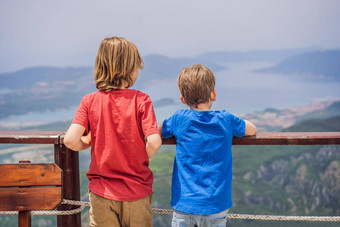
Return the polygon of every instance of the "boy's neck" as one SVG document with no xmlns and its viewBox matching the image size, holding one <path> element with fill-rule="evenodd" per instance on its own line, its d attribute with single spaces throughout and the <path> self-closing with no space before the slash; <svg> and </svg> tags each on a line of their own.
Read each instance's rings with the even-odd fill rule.
<svg viewBox="0 0 340 227">
<path fill-rule="evenodd" d="M 124 80 L 122 80 L 122 84 L 120 88 L 121 89 L 128 89 L 125 87 L 128 87 L 128 83 Z"/>
<path fill-rule="evenodd" d="M 202 103 L 198 104 L 197 108 L 193 107 L 190 107 L 190 109 L 193 109 L 199 111 L 210 111 L 210 110 L 212 106 L 212 101 L 211 101 L 207 103 Z"/>
</svg>

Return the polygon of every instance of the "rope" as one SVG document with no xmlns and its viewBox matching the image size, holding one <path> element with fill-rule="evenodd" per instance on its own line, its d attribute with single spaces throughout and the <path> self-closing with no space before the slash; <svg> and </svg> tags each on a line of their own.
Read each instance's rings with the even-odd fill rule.
<svg viewBox="0 0 340 227">
<path fill-rule="evenodd" d="M 172 215 L 173 214 L 173 210 L 163 209 L 153 208 L 152 211 L 154 213 L 164 214 L 168 214 Z"/>
<path fill-rule="evenodd" d="M 264 220 L 283 221 L 312 221 L 317 222 L 315 221 L 330 222 L 340 222 L 340 216 L 286 216 L 266 215 L 257 215 L 239 214 L 228 214 L 228 218 L 234 219 L 238 219 L 257 220 Z"/>
<path fill-rule="evenodd" d="M 72 205 L 79 205 L 80 207 L 70 210 L 56 210 L 38 211 L 31 211 L 31 215 L 71 215 L 76 214 L 80 212 L 84 209 L 85 206 L 89 206 L 89 202 L 85 202 L 70 200 L 64 199 L 61 204 Z M 1 214 L 6 215 L 17 215 L 18 213 L 18 211 L 0 211 L 0 216 Z"/>
<path fill-rule="evenodd" d="M 80 207 L 75 209 L 69 210 L 60 210 L 44 211 L 32 211 L 31 214 L 34 215 L 71 215 L 76 214 L 80 212 L 84 209 L 84 206 L 80 206 Z"/>
<path fill-rule="evenodd" d="M 257 220 L 261 220 L 284 221 L 303 221 L 324 222 L 340 222 L 340 216 L 288 216 L 266 215 L 260 215 L 238 214 L 228 214 L 228 219 L 238 219 Z M 62 204 L 72 205 L 76 205 L 81 207 L 71 210 L 62 210 L 40 211 L 32 211 L 31 214 L 34 215 L 70 215 L 78 213 L 83 210 L 85 206 L 90 206 L 89 202 L 78 201 L 65 199 L 62 202 Z M 153 213 L 166 214 L 172 214 L 174 210 L 153 208 L 152 211 Z M 16 211 L 0 211 L 0 216 L 1 214 L 8 215 L 15 215 L 19 213 Z"/>
<path fill-rule="evenodd" d="M 62 204 L 73 205 L 86 206 L 90 206 L 90 202 L 78 201 L 73 200 L 63 199 Z"/>
<path fill-rule="evenodd" d="M 334 222 L 340 222 L 340 216 L 286 216 L 266 215 L 258 215 L 238 214 L 230 214 L 229 212 L 228 217 L 230 219 L 237 219 L 258 220 L 263 220 L 284 221 L 315 221 Z M 154 208 L 152 209 L 153 213 L 168 214 L 172 214 L 174 210 L 162 209 L 158 209 Z"/>
</svg>

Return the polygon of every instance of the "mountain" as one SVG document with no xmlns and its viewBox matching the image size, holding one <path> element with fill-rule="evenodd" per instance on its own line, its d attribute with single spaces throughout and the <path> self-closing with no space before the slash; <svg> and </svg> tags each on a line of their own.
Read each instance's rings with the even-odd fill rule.
<svg viewBox="0 0 340 227">
<path fill-rule="evenodd" d="M 160 55 L 150 55 L 143 58 L 145 64 L 145 68 L 140 73 L 140 75 L 152 80 L 168 79 L 173 78 L 171 79 L 176 79 L 183 68 L 189 66 L 193 64 L 203 64 L 209 67 L 213 72 L 217 72 L 226 69 L 226 67 L 220 65 L 213 59 L 201 59 L 200 57 L 186 58 L 172 58 Z"/>
<path fill-rule="evenodd" d="M 305 53 L 290 57 L 282 61 L 273 67 L 256 70 L 256 72 L 267 73 L 272 73 L 292 75 L 298 75 L 304 78 L 309 79 L 340 81 L 340 50 L 330 50 L 328 51 L 317 51 L 313 52 Z"/>
<path fill-rule="evenodd" d="M 0 74 L 0 118 L 32 112 L 38 112 L 51 111 L 59 109 L 67 109 L 73 107 L 78 106 L 82 97 L 86 94 L 96 91 L 95 84 L 93 77 L 93 68 L 89 67 L 68 67 L 64 68 L 50 67 L 35 67 L 21 70 L 16 72 Z M 145 65 L 144 70 L 140 71 L 140 78 L 132 88 L 139 89 L 151 86 L 154 82 L 171 79 L 176 79 L 183 67 L 193 64 L 199 61 L 195 58 L 170 58 L 159 55 L 153 55 L 144 57 Z M 217 72 L 226 68 L 208 60 L 199 62 L 208 66 L 214 71 Z M 160 99 L 159 103 L 163 103 Z"/>
<path fill-rule="evenodd" d="M 73 67 L 62 68 L 50 67 L 37 67 L 33 68 L 30 68 L 11 73 L 0 74 L 0 89 L 8 89 L 7 92 L 0 94 L 0 118 L 6 117 L 12 115 L 24 114 L 30 112 L 35 112 L 60 109 L 66 109 L 79 104 L 82 96 L 95 90 L 93 78 L 93 69 L 86 67 L 75 68 Z"/>
<path fill-rule="evenodd" d="M 259 50 L 243 52 L 236 51 L 234 52 L 223 51 L 217 52 L 209 52 L 197 57 L 201 60 L 207 60 L 212 61 L 217 63 L 240 62 L 278 62 L 290 57 L 307 52 L 315 51 L 321 49 L 317 47 L 308 47 L 310 48 L 293 49 L 271 50 Z"/>
<path fill-rule="evenodd" d="M 340 189 L 340 146 L 233 146 L 234 171 L 233 192 L 234 207 L 229 211 L 232 213 L 246 213 L 284 215 L 300 215 L 321 216 L 325 215 L 336 216 L 340 215 L 339 199 Z M 307 120 L 293 125 L 283 131 L 340 131 L 340 116 L 332 118 Z M 330 223 L 283 222 L 278 222 L 279 226 L 337 226 Z M 262 222 L 252 221 L 251 226 L 273 226 Z M 235 221 L 236 226 L 247 226 L 251 224 L 244 221 Z"/>
<path fill-rule="evenodd" d="M 321 109 L 306 113 L 296 118 L 296 122 L 299 122 L 308 119 L 322 119 L 339 116 L 340 114 L 340 101 L 336 101 L 332 103 L 326 108 L 322 109 Z"/>
<path fill-rule="evenodd" d="M 262 111 L 258 111 L 244 115 L 243 118 L 249 120 L 254 123 L 257 127 L 259 131 L 280 131 L 285 128 L 288 128 L 300 122 L 305 120 L 316 119 L 321 119 L 340 116 L 340 102 L 339 98 L 334 100 L 318 101 L 304 105 L 283 109 L 267 108 Z M 333 128 L 329 128 L 330 130 Z"/>
<path fill-rule="evenodd" d="M 279 215 L 340 215 L 339 201 L 340 183 L 339 179 L 340 173 L 340 169 L 339 154 L 340 150 L 338 146 L 253 146 L 251 147 L 235 147 L 233 151 L 234 157 L 234 195 L 235 211 L 244 213 L 252 211 L 258 214 L 264 214 L 269 213 Z"/>
<path fill-rule="evenodd" d="M 33 67 L 20 70 L 16 72 L 8 73 L 4 73 L 0 74 L 0 89 L 6 88 L 12 90 L 16 90 L 29 87 L 36 86 L 46 86 L 54 82 L 59 81 L 59 85 L 67 85 L 67 82 L 72 81 L 80 81 L 84 79 L 84 76 L 88 78 L 93 76 L 93 68 L 89 67 L 67 67 L 63 68 L 55 67 Z"/>
</svg>

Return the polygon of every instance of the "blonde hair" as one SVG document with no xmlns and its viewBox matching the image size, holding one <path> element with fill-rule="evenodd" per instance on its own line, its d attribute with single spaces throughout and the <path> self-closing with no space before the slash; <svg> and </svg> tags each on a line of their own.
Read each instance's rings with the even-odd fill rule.
<svg viewBox="0 0 340 227">
<path fill-rule="evenodd" d="M 101 42 L 95 62 L 94 77 L 96 84 L 96 88 L 100 90 L 108 91 L 116 89 L 120 89 L 123 81 L 127 81 L 127 88 L 131 87 L 134 83 L 131 77 L 133 72 L 137 69 L 143 69 L 144 65 L 143 61 L 136 46 L 131 42 L 123 38 L 119 37 L 113 37 L 109 38 L 106 38 Z"/>
<path fill-rule="evenodd" d="M 197 65 L 193 65 L 185 68 L 182 71 L 179 75 L 177 81 L 179 90 L 185 101 L 189 106 L 197 108 L 199 103 L 206 103 L 210 101 L 211 93 L 215 88 L 215 77 L 211 70 L 207 67 L 198 63 Z"/>
</svg>

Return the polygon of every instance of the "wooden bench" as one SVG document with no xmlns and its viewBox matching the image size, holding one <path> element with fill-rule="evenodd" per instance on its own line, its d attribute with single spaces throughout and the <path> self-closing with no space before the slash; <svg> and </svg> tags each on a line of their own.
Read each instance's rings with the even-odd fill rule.
<svg viewBox="0 0 340 227">
<path fill-rule="evenodd" d="M 19 211 L 18 224 L 21 227 L 31 227 L 31 211 L 36 210 L 51 210 L 56 208 L 61 202 L 63 197 L 62 194 L 62 170 L 54 163 L 31 163 L 28 161 L 20 161 L 19 164 L 0 164 L 0 211 Z"/>
</svg>

